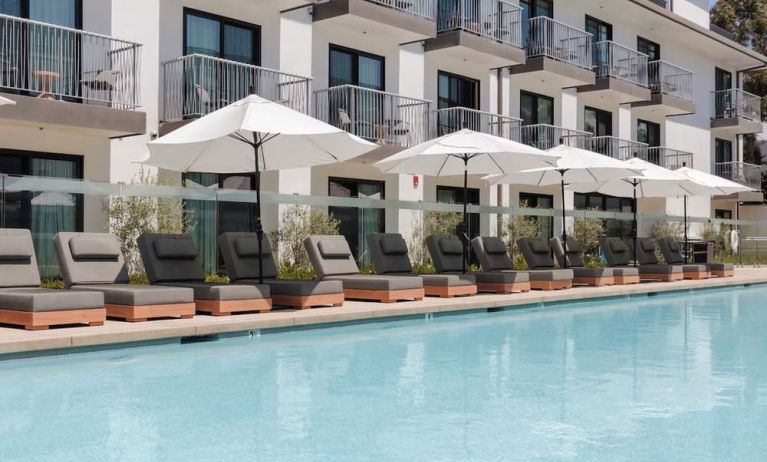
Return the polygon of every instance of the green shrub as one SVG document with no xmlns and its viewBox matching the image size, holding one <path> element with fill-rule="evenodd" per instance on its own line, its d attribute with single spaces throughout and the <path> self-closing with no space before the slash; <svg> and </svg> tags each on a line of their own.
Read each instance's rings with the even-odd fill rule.
<svg viewBox="0 0 767 462">
<path fill-rule="evenodd" d="M 63 279 L 53 278 L 47 278 L 41 280 L 41 288 L 52 289 L 63 290 L 65 287 Z"/>
<path fill-rule="evenodd" d="M 278 277 L 284 279 L 311 280 L 315 278 L 315 273 L 312 268 L 300 267 L 294 265 L 288 264 L 281 264 L 278 273 Z"/>
<path fill-rule="evenodd" d="M 224 284 L 229 284 L 230 282 L 228 275 L 223 275 L 216 273 L 211 273 L 205 275 L 205 281 L 209 283 Z"/>
<path fill-rule="evenodd" d="M 306 279 L 309 274 L 313 274 L 313 270 L 304 246 L 303 241 L 311 235 L 335 235 L 339 234 L 340 221 L 331 215 L 327 215 L 319 211 L 313 210 L 304 205 L 291 205 L 282 211 L 279 230 L 270 233 L 270 239 L 278 248 L 279 261 L 278 270 L 279 274 L 287 274 L 304 275 L 296 279 Z"/>
<path fill-rule="evenodd" d="M 584 256 L 589 256 L 598 255 L 598 240 L 604 233 L 604 222 L 601 218 L 575 217 L 571 229 L 571 234 L 583 252 Z"/>
<path fill-rule="evenodd" d="M 462 222 L 462 214 L 458 213 L 431 211 L 425 211 L 421 219 L 414 219 L 412 230 L 408 244 L 411 263 L 414 268 L 421 268 L 427 270 L 432 264 L 431 259 L 426 246 L 426 237 L 433 235 L 445 235 L 454 234 L 456 227 Z"/>
</svg>

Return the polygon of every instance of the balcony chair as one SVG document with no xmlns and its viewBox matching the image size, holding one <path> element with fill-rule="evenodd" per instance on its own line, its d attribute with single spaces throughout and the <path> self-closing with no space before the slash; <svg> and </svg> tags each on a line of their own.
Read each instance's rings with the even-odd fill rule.
<svg viewBox="0 0 767 462">
<path fill-rule="evenodd" d="M 205 113 L 201 112 L 200 115 L 205 115 L 221 108 L 225 107 L 231 103 L 228 99 L 220 97 L 212 98 L 210 92 L 204 88 L 199 83 L 194 85 L 196 99 L 199 104 L 199 109 L 204 109 Z"/>
<path fill-rule="evenodd" d="M 116 88 L 118 80 L 121 75 L 121 71 L 117 70 L 101 70 L 99 71 L 95 71 L 95 75 L 92 79 L 86 80 L 81 80 L 81 84 L 92 91 L 99 91 L 107 93 L 107 101 L 110 108 L 112 104 L 112 93 Z"/>
<path fill-rule="evenodd" d="M 268 236 L 263 236 L 261 250 L 264 284 L 269 286 L 273 304 L 302 309 L 321 306 L 342 306 L 344 299 L 343 286 L 340 281 L 294 280 L 278 279 L 278 270 Z M 259 277 L 259 264 L 258 239 L 256 233 L 242 232 L 228 232 L 219 236 L 218 241 L 220 252 L 225 263 L 230 282 L 238 284 L 257 284 Z"/>
<path fill-rule="evenodd" d="M 574 273 L 572 269 L 556 269 L 554 261 L 551 256 L 552 252 L 548 242 L 544 239 L 534 238 L 523 238 L 516 241 L 529 268 L 528 274 L 530 275 L 531 285 L 533 289 L 544 290 L 554 290 L 571 288 L 573 283 Z"/>
<path fill-rule="evenodd" d="M 106 318 L 103 294 L 95 292 L 71 292 L 40 288 L 40 278 L 31 233 L 28 229 L 0 229 L 0 323 L 24 326 L 26 330 L 44 330 L 53 325 L 86 324 L 90 326 L 102 326 Z"/>
<path fill-rule="evenodd" d="M 103 294 L 107 316 L 133 322 L 144 321 L 148 319 L 170 317 L 191 318 L 195 314 L 194 291 L 189 288 L 166 287 L 141 284 L 130 284 L 127 267 L 118 242 L 114 236 L 104 233 L 60 232 L 54 236 L 54 245 L 65 286 L 72 291 L 83 292 L 95 292 Z"/>
</svg>

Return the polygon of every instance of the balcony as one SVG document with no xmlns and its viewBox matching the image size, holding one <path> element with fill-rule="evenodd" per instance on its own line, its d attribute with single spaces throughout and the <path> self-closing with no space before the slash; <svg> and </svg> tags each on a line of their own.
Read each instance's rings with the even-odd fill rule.
<svg viewBox="0 0 767 462">
<path fill-rule="evenodd" d="M 713 116 L 711 123 L 711 128 L 725 131 L 731 134 L 738 134 L 759 133 L 762 131 L 761 116 L 761 99 L 757 96 L 739 89 L 729 89 L 731 90 L 716 91 L 712 92 Z"/>
<path fill-rule="evenodd" d="M 746 186 L 761 192 L 762 171 L 762 167 L 758 165 L 750 164 L 742 162 L 724 162 L 714 164 L 714 173 L 718 176 Z"/>
<path fill-rule="evenodd" d="M 668 169 L 674 170 L 683 167 L 693 168 L 693 153 L 689 152 L 681 151 L 664 147 L 648 147 L 646 151 L 647 153 L 643 159 L 647 161 Z"/>
<path fill-rule="evenodd" d="M 659 113 L 663 116 L 690 114 L 695 112 L 695 107 L 693 95 L 693 73 L 681 67 L 659 60 L 648 62 L 648 80 L 651 96 L 650 101 L 633 102 L 632 107 L 641 115 Z"/>
<path fill-rule="evenodd" d="M 551 83 L 561 88 L 572 87 L 583 85 L 593 85 L 595 81 L 592 56 L 592 37 L 589 33 L 547 17 L 530 18 L 525 38 L 526 63 L 510 67 L 510 73 L 518 76 L 522 79 L 529 79 L 533 82 Z"/>
<path fill-rule="evenodd" d="M 140 106 L 140 63 L 141 45 L 108 36 L 0 14 L 0 91 L 18 103 L 13 107 L 0 109 L 0 118 L 32 123 L 38 126 L 53 124 L 86 129 L 107 137 L 118 137 L 146 133 L 146 114 L 133 110 Z"/>
<path fill-rule="evenodd" d="M 521 37 L 521 9 L 507 0 L 438 0 L 437 9 L 437 36 L 425 42 L 425 51 L 472 63 L 476 63 L 488 68 L 504 67 L 522 63 L 526 60 Z"/>
<path fill-rule="evenodd" d="M 453 107 L 440 109 L 436 111 L 436 125 L 437 131 L 436 136 L 442 136 L 463 129 L 470 129 L 476 131 L 510 139 L 516 141 L 520 141 L 520 135 L 521 119 L 462 107 Z"/>
<path fill-rule="evenodd" d="M 583 94 L 585 104 L 596 104 L 601 99 L 608 99 L 614 104 L 632 103 L 639 101 L 647 101 L 651 99 L 648 75 L 648 59 L 646 55 L 611 41 L 602 41 L 595 45 L 594 52 L 596 81 L 594 85 L 579 87 L 578 91 Z"/>
<path fill-rule="evenodd" d="M 364 30 L 374 36 L 385 36 L 393 39 L 400 43 L 408 42 L 430 38 L 436 35 L 436 0 L 330 0 L 323 2 L 317 2 L 313 7 L 313 13 L 312 17 L 314 22 L 322 22 L 336 29 L 348 28 L 354 30 Z"/>
<path fill-rule="evenodd" d="M 431 103 L 426 100 L 407 97 L 392 93 L 350 85 L 343 85 L 314 92 L 314 116 L 318 119 L 340 128 L 348 132 L 382 146 L 363 160 L 377 159 L 411 146 L 424 142 L 430 138 L 430 121 Z"/>
<path fill-rule="evenodd" d="M 162 63 L 162 97 L 161 121 L 169 125 L 160 131 L 167 132 L 191 119 L 200 117 L 241 99 L 251 94 L 256 94 L 264 98 L 281 103 L 295 110 L 308 113 L 309 103 L 310 79 L 305 77 L 247 64 L 203 55 L 193 54 Z"/>
<path fill-rule="evenodd" d="M 545 124 L 533 124 L 521 126 L 521 142 L 539 149 L 546 150 L 553 148 L 560 145 L 565 145 L 588 150 L 591 146 L 592 133 L 585 131 L 569 129 L 553 125 Z"/>
<path fill-rule="evenodd" d="M 598 136 L 591 139 L 591 150 L 598 153 L 621 160 L 627 160 L 634 157 L 638 157 L 642 159 L 648 159 L 648 145 L 645 143 L 622 139 L 612 136 Z"/>
</svg>

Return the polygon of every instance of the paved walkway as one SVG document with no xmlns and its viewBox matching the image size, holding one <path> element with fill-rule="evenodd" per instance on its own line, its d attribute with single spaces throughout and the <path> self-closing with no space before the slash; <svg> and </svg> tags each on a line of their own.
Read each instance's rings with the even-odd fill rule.
<svg viewBox="0 0 767 462">
<path fill-rule="evenodd" d="M 386 304 L 363 302 L 346 302 L 342 308 L 321 308 L 299 311 L 278 309 L 266 314 L 249 314 L 221 317 L 199 315 L 192 319 L 172 319 L 133 323 L 108 320 L 104 326 L 55 328 L 45 331 L 27 331 L 15 328 L 0 327 L 0 354 L 101 345 L 207 335 L 222 333 L 338 322 L 455 311 L 466 311 L 594 298 L 636 295 L 654 292 L 661 292 L 767 283 L 767 268 L 738 268 L 734 278 L 715 278 L 707 280 L 666 283 L 645 283 L 629 286 L 593 287 L 578 287 L 571 289 L 551 292 L 533 291 L 529 293 L 505 295 L 482 294 L 472 297 L 447 299 L 427 298 L 421 301 Z"/>
</svg>

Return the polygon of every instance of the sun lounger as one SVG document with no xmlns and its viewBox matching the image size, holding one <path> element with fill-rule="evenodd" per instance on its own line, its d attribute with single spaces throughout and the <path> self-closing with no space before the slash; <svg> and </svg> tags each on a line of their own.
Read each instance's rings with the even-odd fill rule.
<svg viewBox="0 0 767 462">
<path fill-rule="evenodd" d="M 532 288 L 542 290 L 553 290 L 571 288 L 573 283 L 574 273 L 572 269 L 555 269 L 555 263 L 551 256 L 551 249 L 547 240 L 535 238 L 523 238 L 518 240 L 518 245 L 527 264 L 528 265 Z"/>
<path fill-rule="evenodd" d="M 529 273 L 523 271 L 517 271 L 513 269 L 513 265 L 506 252 L 506 246 L 500 238 L 494 237 L 485 237 L 477 236 L 471 242 L 473 251 L 483 271 L 482 282 L 482 291 L 502 293 L 527 292 L 531 290 Z M 501 276 L 502 280 L 496 281 Z"/>
<path fill-rule="evenodd" d="M 342 306 L 344 299 L 343 286 L 340 281 L 296 280 L 278 279 L 278 270 L 273 254 L 269 239 L 263 235 L 261 251 L 264 276 L 263 280 L 265 284 L 269 286 L 273 304 L 303 309 L 320 306 Z M 258 239 L 256 233 L 240 232 L 230 232 L 221 234 L 218 239 L 219 249 L 224 261 L 230 282 L 241 284 L 257 284 L 259 280 L 258 247 Z"/>
<path fill-rule="evenodd" d="M 172 317 L 191 318 L 195 313 L 194 293 L 193 289 L 134 284 L 129 284 L 128 271 L 117 239 L 109 234 L 97 233 L 60 232 L 54 238 L 54 244 L 62 276 L 66 287 L 74 291 L 91 291 L 103 294 L 107 316 L 133 322 L 143 321 L 154 318 Z"/>
<path fill-rule="evenodd" d="M 677 266 L 661 265 L 657 264 L 653 265 L 642 265 L 635 267 L 631 266 L 631 252 L 628 245 L 620 238 L 614 237 L 609 238 L 600 238 L 599 244 L 606 258 L 608 266 L 612 268 L 638 268 L 640 281 L 673 281 L 683 279 L 682 267 Z M 636 247 L 639 249 L 639 242 Z"/>
<path fill-rule="evenodd" d="M 31 235 L 29 229 L 0 229 L 0 323 L 24 326 L 26 330 L 44 330 L 53 325 L 86 324 L 93 326 L 102 326 L 106 318 L 103 295 L 95 292 L 73 292 L 40 288 L 41 282 Z"/>
<path fill-rule="evenodd" d="M 585 268 L 582 256 L 582 251 L 576 241 L 572 236 L 568 236 L 566 249 L 560 237 L 555 237 L 550 240 L 550 244 L 557 261 L 561 267 L 565 267 L 570 269 L 574 272 L 573 284 L 595 286 L 611 285 L 615 284 L 614 271 L 612 268 Z M 638 271 L 636 273 L 638 277 Z"/>
<path fill-rule="evenodd" d="M 304 244 L 311 262 L 319 280 L 339 281 L 343 284 L 345 299 L 371 300 L 386 303 L 390 303 L 402 300 L 422 300 L 424 296 L 423 281 L 419 278 L 400 276 L 376 275 L 361 275 L 345 237 L 339 235 L 314 235 L 304 240 Z"/>
<path fill-rule="evenodd" d="M 653 240 L 649 238 L 637 238 L 636 254 L 635 256 L 640 268 L 640 277 L 643 279 L 652 279 L 666 281 L 680 280 L 685 278 L 685 270 L 684 265 L 660 263 L 656 255 L 657 248 Z M 691 267 L 686 269 L 692 272 L 699 269 Z"/>
<path fill-rule="evenodd" d="M 427 247 L 437 272 L 443 274 L 461 274 L 463 269 L 462 261 L 463 257 L 462 243 L 456 235 L 442 235 L 440 236 L 430 236 L 426 238 Z M 530 290 L 529 279 L 526 273 L 507 271 L 484 271 L 482 272 L 471 273 L 475 278 L 479 292 L 501 293 L 524 292 Z"/>
<path fill-rule="evenodd" d="M 658 239 L 658 246 L 663 256 L 666 263 L 671 264 L 683 264 L 684 279 L 705 279 L 710 278 L 713 272 L 712 269 L 715 268 L 725 271 L 729 267 L 730 270 L 734 271 L 734 266 L 721 263 L 701 264 L 685 264 L 679 243 L 676 240 L 669 238 Z"/>
<path fill-rule="evenodd" d="M 408 249 L 405 241 L 401 235 L 396 233 L 371 233 L 367 235 L 368 249 L 371 255 L 374 269 L 377 274 L 418 277 L 422 278 L 425 294 L 429 296 L 448 297 L 475 295 L 477 291 L 477 285 L 473 274 L 417 274 L 413 273 L 408 253 Z"/>
<path fill-rule="evenodd" d="M 197 249 L 191 236 L 187 234 L 144 234 L 138 238 L 139 251 L 151 284 L 176 287 L 184 287 L 193 289 L 195 302 L 197 311 L 219 316 L 243 312 L 268 312 L 271 308 L 271 303 L 269 287 L 265 285 L 223 284 L 205 282 L 205 276 Z"/>
</svg>

